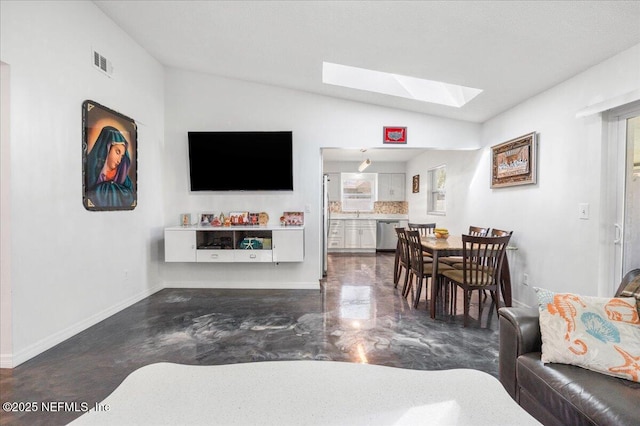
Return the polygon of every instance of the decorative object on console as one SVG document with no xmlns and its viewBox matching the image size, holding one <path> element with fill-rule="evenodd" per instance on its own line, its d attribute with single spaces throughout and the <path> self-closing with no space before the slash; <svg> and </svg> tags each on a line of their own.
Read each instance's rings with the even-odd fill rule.
<svg viewBox="0 0 640 426">
<path fill-rule="evenodd" d="M 388 144 L 407 144 L 407 127 L 384 127 L 383 134 L 383 143 Z"/>
<path fill-rule="evenodd" d="M 234 226 L 245 226 L 249 224 L 249 212 L 245 211 L 246 212 L 230 212 L 229 215 L 231 221 L 231 225 Z"/>
<path fill-rule="evenodd" d="M 259 213 L 259 217 L 258 219 L 259 225 L 264 226 L 268 225 L 269 219 L 269 215 L 265 212 L 261 212 Z"/>
<path fill-rule="evenodd" d="M 248 224 L 253 226 L 257 226 L 259 223 L 259 213 L 249 213 Z"/>
<path fill-rule="evenodd" d="M 284 220 L 284 224 L 287 226 L 300 226 L 304 225 L 304 213 L 302 212 L 284 212 L 283 215 Z"/>
<path fill-rule="evenodd" d="M 636 299 L 632 297 L 591 297 L 568 293 L 557 293 L 539 288 L 534 288 L 537 294 L 540 317 L 540 325 L 542 340 L 542 361 L 575 365 L 601 373 L 633 381 L 640 382 L 637 360 L 640 355 L 640 320 L 636 307 Z"/>
<path fill-rule="evenodd" d="M 200 218 L 199 222 L 200 226 L 211 226 L 213 221 L 215 217 L 215 214 L 211 212 L 203 212 L 200 214 Z"/>
<path fill-rule="evenodd" d="M 262 238 L 262 244 L 263 244 L 262 248 L 265 250 L 271 250 L 272 248 L 272 238 L 268 238 L 264 237 L 266 238 Z"/>
<path fill-rule="evenodd" d="M 252 237 L 245 237 L 240 243 L 239 248 L 242 249 L 254 249 L 258 250 L 263 249 L 263 245 L 262 238 Z"/>
<path fill-rule="evenodd" d="M 180 215 L 180 224 L 183 226 L 190 226 L 191 222 L 191 215 L 188 213 L 184 213 Z"/>
<path fill-rule="evenodd" d="M 530 184 L 535 184 L 537 181 L 537 175 L 536 171 L 537 167 L 537 145 L 536 132 L 530 133 L 492 147 L 491 150 L 491 188 L 496 188 L 519 185 Z"/>
</svg>

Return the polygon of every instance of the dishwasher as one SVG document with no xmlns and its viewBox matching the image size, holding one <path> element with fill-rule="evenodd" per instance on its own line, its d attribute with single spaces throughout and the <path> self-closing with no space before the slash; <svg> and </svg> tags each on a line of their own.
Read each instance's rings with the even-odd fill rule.
<svg viewBox="0 0 640 426">
<path fill-rule="evenodd" d="M 376 248 L 377 251 L 395 251 L 397 242 L 397 237 L 395 229 L 396 227 L 400 227 L 401 225 L 400 221 L 396 220 L 377 220 L 377 225 Z"/>
</svg>

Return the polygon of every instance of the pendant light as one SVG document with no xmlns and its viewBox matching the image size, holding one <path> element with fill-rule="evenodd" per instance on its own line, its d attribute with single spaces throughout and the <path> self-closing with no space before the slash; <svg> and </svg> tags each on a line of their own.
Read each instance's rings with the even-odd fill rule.
<svg viewBox="0 0 640 426">
<path fill-rule="evenodd" d="M 359 172 L 363 172 L 371 163 L 370 159 L 367 158 L 359 165 L 358 170 Z"/>
</svg>

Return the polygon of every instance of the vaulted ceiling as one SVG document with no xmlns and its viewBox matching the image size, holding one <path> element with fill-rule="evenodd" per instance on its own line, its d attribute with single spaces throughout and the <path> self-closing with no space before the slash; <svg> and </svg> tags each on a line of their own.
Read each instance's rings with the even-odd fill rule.
<svg viewBox="0 0 640 426">
<path fill-rule="evenodd" d="M 164 65 L 305 91 L 334 97 L 475 122 L 482 122 L 519 103 L 640 42 L 640 1 L 164 1 L 98 1 L 94 2 L 136 41 Z M 462 108 L 449 107 L 322 84 L 322 62 L 324 61 L 483 89 L 482 93 Z"/>
<path fill-rule="evenodd" d="M 473 122 L 482 122 L 640 42 L 640 1 L 165 1 L 142 0 L 138 1 L 95 1 L 96 5 L 157 60 L 167 66 L 304 91 L 332 97 Z M 321 79 L 323 61 L 482 89 L 482 93 L 461 108 L 440 105 L 324 84 Z"/>
</svg>

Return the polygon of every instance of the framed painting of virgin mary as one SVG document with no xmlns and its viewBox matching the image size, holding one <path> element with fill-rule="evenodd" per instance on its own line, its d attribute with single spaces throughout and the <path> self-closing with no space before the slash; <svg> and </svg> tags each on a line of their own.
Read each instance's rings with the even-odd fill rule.
<svg viewBox="0 0 640 426">
<path fill-rule="evenodd" d="M 135 121 L 119 113 L 92 101 L 88 100 L 82 104 L 83 139 L 82 143 L 83 159 L 83 204 L 86 209 L 91 211 L 132 210 L 137 206 L 137 127 Z"/>
</svg>

